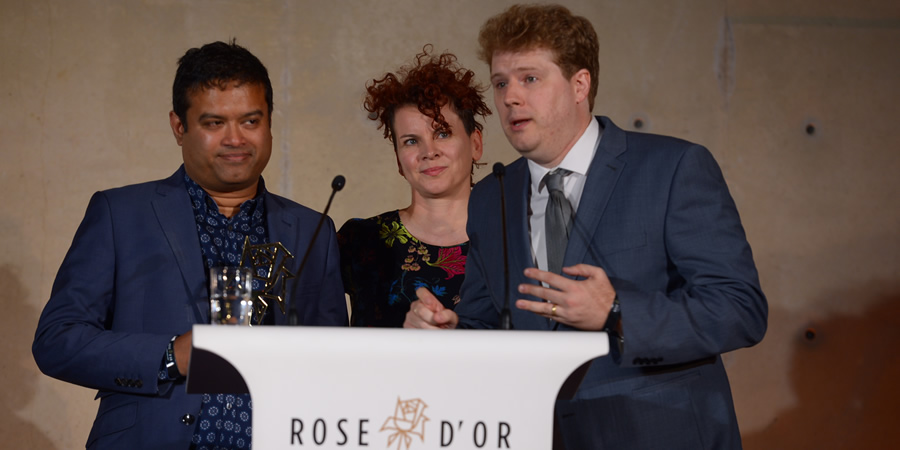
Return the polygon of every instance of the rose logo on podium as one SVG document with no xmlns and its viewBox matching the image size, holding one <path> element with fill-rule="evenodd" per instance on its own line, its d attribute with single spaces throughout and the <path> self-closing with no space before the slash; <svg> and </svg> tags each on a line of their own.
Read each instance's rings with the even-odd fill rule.
<svg viewBox="0 0 900 450">
<path fill-rule="evenodd" d="M 405 444 L 406 449 L 409 449 L 413 439 L 412 436 L 418 436 L 424 443 L 424 432 L 425 422 L 430 419 L 424 415 L 424 411 L 427 406 L 421 399 L 402 400 L 398 397 L 394 415 L 387 418 L 380 431 L 390 430 L 394 432 L 388 438 L 387 447 L 391 447 L 396 441 L 398 450 Z"/>
</svg>

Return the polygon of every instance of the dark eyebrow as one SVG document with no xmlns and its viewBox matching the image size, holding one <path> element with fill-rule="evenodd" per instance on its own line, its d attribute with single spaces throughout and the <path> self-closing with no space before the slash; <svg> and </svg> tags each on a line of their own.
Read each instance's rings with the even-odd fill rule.
<svg viewBox="0 0 900 450">
<path fill-rule="evenodd" d="M 397 138 L 401 141 L 406 139 L 409 138 L 421 139 L 420 136 L 414 133 L 407 133 L 402 135 L 401 135 Z"/>
<path fill-rule="evenodd" d="M 217 114 L 211 113 L 204 113 L 199 116 L 198 121 L 203 121 L 208 119 L 212 119 L 225 120 L 225 117 Z M 246 113 L 240 116 L 241 119 L 245 119 L 249 117 L 258 116 L 263 116 L 263 111 L 258 109 Z"/>
<path fill-rule="evenodd" d="M 224 120 L 224 117 L 220 115 L 209 113 L 204 113 L 199 116 L 198 121 L 198 122 L 210 119 L 215 119 Z"/>
<path fill-rule="evenodd" d="M 241 116 L 241 118 L 247 118 L 253 116 L 263 116 L 263 111 L 258 109 L 253 111 L 246 113 Z"/>
</svg>

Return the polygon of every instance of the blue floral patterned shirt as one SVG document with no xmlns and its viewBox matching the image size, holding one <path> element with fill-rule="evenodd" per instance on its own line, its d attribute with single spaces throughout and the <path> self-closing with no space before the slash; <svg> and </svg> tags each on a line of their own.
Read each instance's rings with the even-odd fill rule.
<svg viewBox="0 0 900 450">
<path fill-rule="evenodd" d="M 230 219 L 221 214 L 214 200 L 195 182 L 185 175 L 185 183 L 193 206 L 204 265 L 207 269 L 218 266 L 239 266 L 245 238 L 248 235 L 252 245 L 267 242 L 264 198 L 265 186 L 261 177 L 256 197 L 241 204 L 239 212 Z M 249 394 L 203 394 L 201 410 L 190 449 L 202 450 L 251 449 L 252 402 Z M 258 281 L 254 280 L 253 290 L 259 290 Z"/>
</svg>

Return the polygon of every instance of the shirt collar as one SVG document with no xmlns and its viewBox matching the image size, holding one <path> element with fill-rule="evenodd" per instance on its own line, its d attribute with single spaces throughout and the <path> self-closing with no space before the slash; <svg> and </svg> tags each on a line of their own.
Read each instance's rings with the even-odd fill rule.
<svg viewBox="0 0 900 450">
<path fill-rule="evenodd" d="M 598 121 L 594 118 L 592 118 L 586 129 L 557 167 L 550 168 L 546 168 L 528 159 L 527 163 L 531 176 L 531 186 L 532 192 L 539 192 L 541 182 L 544 176 L 549 172 L 558 168 L 562 168 L 585 177 L 596 150 L 602 134 Z"/>
<path fill-rule="evenodd" d="M 219 214 L 218 207 L 213 200 L 204 189 L 191 178 L 188 175 L 185 170 L 184 177 L 184 182 L 193 206 L 195 210 L 207 216 L 211 214 Z M 260 176 L 256 195 L 251 199 L 247 200 L 240 205 L 239 210 L 248 215 L 253 215 L 257 210 L 262 211 L 263 198 L 266 191 L 264 179 Z"/>
</svg>

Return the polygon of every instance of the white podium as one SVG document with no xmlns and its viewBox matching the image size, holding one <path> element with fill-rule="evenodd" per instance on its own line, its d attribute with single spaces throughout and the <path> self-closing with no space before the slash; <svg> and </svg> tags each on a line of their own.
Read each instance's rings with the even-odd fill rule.
<svg viewBox="0 0 900 450">
<path fill-rule="evenodd" d="M 552 447 L 553 410 L 558 393 L 570 375 L 591 359 L 608 354 L 608 339 L 605 333 L 478 330 L 422 330 L 310 327 L 243 327 L 194 325 L 193 348 L 187 388 L 190 393 L 251 393 L 253 404 L 253 445 L 256 450 L 309 448 L 324 449 L 531 449 L 548 449 Z"/>
</svg>

